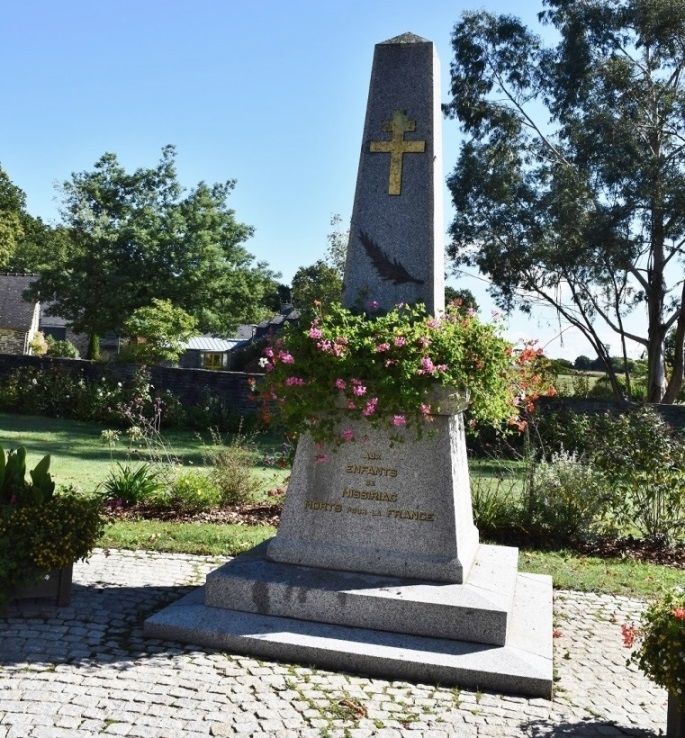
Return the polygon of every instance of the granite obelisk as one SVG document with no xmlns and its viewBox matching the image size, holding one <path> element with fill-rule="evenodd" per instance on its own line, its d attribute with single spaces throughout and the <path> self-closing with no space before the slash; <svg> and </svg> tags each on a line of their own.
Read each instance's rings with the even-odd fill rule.
<svg viewBox="0 0 685 738">
<path fill-rule="evenodd" d="M 439 62 L 433 43 L 411 33 L 406 33 L 376 45 L 375 49 L 349 240 L 342 300 L 346 307 L 362 306 L 369 301 L 377 301 L 382 309 L 389 309 L 399 302 L 410 304 L 422 302 L 433 315 L 444 308 L 444 243 L 442 197 L 443 182 L 441 141 L 440 74 Z"/>
<path fill-rule="evenodd" d="M 365 418 L 354 419 L 356 443 L 346 444 L 325 463 L 317 465 L 315 447 L 309 436 L 300 440 L 277 536 L 208 574 L 206 586 L 145 620 L 146 635 L 217 647 L 225 650 L 355 672 L 550 697 L 552 686 L 552 590 L 550 577 L 518 573 L 518 549 L 480 544 L 473 521 L 461 404 L 432 417 L 437 436 L 393 445 L 387 430 L 369 428 Z M 437 61 L 432 43 L 409 33 L 376 46 L 349 246 L 343 300 L 349 306 L 372 301 L 387 309 L 400 302 L 424 302 L 430 312 L 439 313 L 444 303 L 440 157 L 440 120 Z"/>
</svg>

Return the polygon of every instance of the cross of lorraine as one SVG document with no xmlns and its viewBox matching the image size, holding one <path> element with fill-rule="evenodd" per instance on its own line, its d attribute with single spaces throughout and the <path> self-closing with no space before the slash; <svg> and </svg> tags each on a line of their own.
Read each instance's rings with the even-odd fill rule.
<svg viewBox="0 0 685 738">
<path fill-rule="evenodd" d="M 416 122 L 408 119 L 407 114 L 397 109 L 393 114 L 391 120 L 383 123 L 382 130 L 393 134 L 390 141 L 370 141 L 370 153 L 391 153 L 388 189 L 388 195 L 401 195 L 402 171 L 403 154 L 408 153 L 424 153 L 426 141 L 404 141 L 405 132 L 413 132 L 416 128 Z"/>
</svg>

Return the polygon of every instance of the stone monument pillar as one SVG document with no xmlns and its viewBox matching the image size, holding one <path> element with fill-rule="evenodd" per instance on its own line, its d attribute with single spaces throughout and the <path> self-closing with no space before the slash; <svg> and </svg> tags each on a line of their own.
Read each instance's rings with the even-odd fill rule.
<svg viewBox="0 0 685 738">
<path fill-rule="evenodd" d="M 375 50 L 350 232 L 342 299 L 348 309 L 374 299 L 386 311 L 401 301 L 411 305 L 422 301 L 432 315 L 444 309 L 444 241 L 442 200 L 443 184 L 441 138 L 440 67 L 433 43 L 411 33 L 407 33 L 376 45 Z"/>
<path fill-rule="evenodd" d="M 353 422 L 357 440 L 330 454 L 330 462 L 316 465 L 314 444 L 305 436 L 299 445 L 277 536 L 208 575 L 206 586 L 146 620 L 146 635 L 217 647 L 236 652 L 369 674 L 552 697 L 552 579 L 517 572 L 518 549 L 481 545 L 473 522 L 462 413 L 457 406 L 450 413 L 433 417 L 438 436 L 392 444 L 389 432 L 371 428 L 363 417 Z M 437 60 L 432 43 L 409 33 L 376 46 L 348 254 L 343 301 L 349 306 L 372 299 L 387 309 L 399 302 L 425 302 L 430 312 L 440 312 L 444 303 L 440 155 L 440 121 Z"/>
</svg>

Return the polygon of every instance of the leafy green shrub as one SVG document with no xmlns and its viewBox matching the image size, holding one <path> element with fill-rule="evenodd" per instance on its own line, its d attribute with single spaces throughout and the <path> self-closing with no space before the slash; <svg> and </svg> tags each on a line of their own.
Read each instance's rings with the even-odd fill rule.
<svg viewBox="0 0 685 738">
<path fill-rule="evenodd" d="M 220 507 L 222 500 L 222 494 L 213 479 L 205 472 L 195 469 L 182 471 L 173 481 L 168 489 L 168 504 L 185 512 L 195 512 L 208 511 Z"/>
<path fill-rule="evenodd" d="M 522 511 L 521 523 L 524 528 L 537 537 L 545 537 L 561 541 L 585 540 L 600 530 L 611 507 L 612 498 L 603 477 L 574 452 L 563 452 L 552 454 L 551 461 L 544 461 L 534 464 Z"/>
<path fill-rule="evenodd" d="M 81 357 L 78 350 L 69 340 L 57 340 L 50 336 L 46 336 L 47 350 L 47 355 L 53 357 L 72 358 L 77 359 Z"/>
<path fill-rule="evenodd" d="M 644 406 L 616 416 L 604 415 L 594 421 L 596 446 L 592 455 L 592 463 L 602 473 L 620 501 L 614 510 L 624 525 L 634 525 L 645 537 L 672 542 L 682 531 L 685 524 L 685 439 L 671 428 L 653 407 Z"/>
<path fill-rule="evenodd" d="M 116 468 L 110 471 L 108 478 L 100 486 L 100 494 L 104 500 L 119 501 L 124 505 L 128 506 L 147 501 L 152 498 L 163 485 L 159 471 L 147 464 L 141 464 L 136 467 L 126 464 L 117 463 Z"/>
<path fill-rule="evenodd" d="M 254 459 L 254 453 L 248 441 L 240 434 L 236 435 L 229 444 L 225 444 L 217 433 L 213 431 L 213 444 L 208 451 L 207 456 L 213 467 L 210 473 L 210 478 L 219 490 L 222 505 L 239 505 L 247 503 L 253 500 L 260 487 L 260 483 L 253 471 Z"/>
</svg>

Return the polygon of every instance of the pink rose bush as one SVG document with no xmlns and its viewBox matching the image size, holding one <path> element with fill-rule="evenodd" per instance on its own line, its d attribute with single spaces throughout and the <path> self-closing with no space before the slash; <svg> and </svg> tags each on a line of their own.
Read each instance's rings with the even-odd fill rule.
<svg viewBox="0 0 685 738">
<path fill-rule="evenodd" d="M 355 313 L 335 304 L 318 308 L 310 326 L 290 326 L 264 350 L 267 372 L 259 387 L 270 417 L 275 414 L 290 433 L 310 432 L 316 441 L 337 444 L 356 440 L 353 432 L 343 424 L 354 416 L 365 419 L 374 426 L 385 426 L 397 433 L 412 428 L 418 437 L 430 430 L 433 415 L 444 411 L 434 393 L 437 386 L 455 393 L 470 394 L 469 423 L 507 424 L 525 428 L 524 416 L 540 393 L 552 388 L 545 377 L 543 352 L 530 346 L 518 352 L 501 336 L 498 324 L 481 322 L 476 314 L 455 303 L 440 316 L 429 316 L 422 305 L 399 305 L 384 315 L 371 300 L 368 313 Z"/>
</svg>

